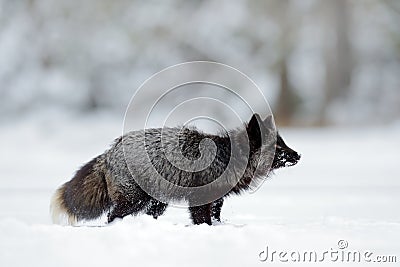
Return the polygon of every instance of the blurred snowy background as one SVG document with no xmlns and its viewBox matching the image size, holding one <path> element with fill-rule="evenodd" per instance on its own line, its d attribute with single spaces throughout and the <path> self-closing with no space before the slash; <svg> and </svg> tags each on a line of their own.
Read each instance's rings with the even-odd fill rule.
<svg viewBox="0 0 400 267">
<path fill-rule="evenodd" d="M 351 0 L 327 1 L 304 0 L 298 1 L 244 1 L 146 1 L 118 0 L 57 1 L 41 0 L 12 1 L 0 0 L 0 118 L 14 120 L 39 111 L 56 109 L 66 113 L 82 114 L 102 110 L 121 115 L 133 93 L 144 80 L 161 69 L 181 62 L 197 60 L 212 60 L 230 65 L 249 75 L 265 92 L 281 124 L 319 125 L 339 122 L 347 124 L 360 123 L 366 124 L 387 123 L 400 118 L 400 5 L 398 1 Z"/>
<path fill-rule="evenodd" d="M 259 264 L 258 253 L 268 244 L 274 244 L 276 249 L 328 249 L 335 246 L 339 239 L 348 239 L 351 249 L 368 249 L 382 255 L 397 254 L 399 262 L 400 215 L 397 208 L 400 198 L 399 168 L 400 126 L 400 2 L 396 0 L 342 0 L 328 1 L 306 0 L 171 1 L 101 0 L 71 1 L 29 0 L 0 0 L 0 147 L 0 266 L 38 266 L 105 265 L 116 264 L 124 266 L 161 264 L 171 266 L 191 262 L 195 265 L 225 264 L 247 266 Z M 212 228 L 200 226 L 185 227 L 189 222 L 186 210 L 170 208 L 166 216 L 155 222 L 145 216 L 127 219 L 110 227 L 100 228 L 68 228 L 51 225 L 48 210 L 50 196 L 57 186 L 70 179 L 78 167 L 107 148 L 113 139 L 121 134 L 123 115 L 133 93 L 151 75 L 174 64 L 195 60 L 209 60 L 231 65 L 251 77 L 263 91 L 270 103 L 283 136 L 291 146 L 304 156 L 298 166 L 280 171 L 255 193 L 227 200 L 223 212 L 226 224 Z"/>
</svg>

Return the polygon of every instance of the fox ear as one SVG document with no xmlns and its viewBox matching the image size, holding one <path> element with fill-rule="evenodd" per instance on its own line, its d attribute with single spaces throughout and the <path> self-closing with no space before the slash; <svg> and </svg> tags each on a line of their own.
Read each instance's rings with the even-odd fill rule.
<svg viewBox="0 0 400 267">
<path fill-rule="evenodd" d="M 266 129 L 275 129 L 275 126 L 274 121 L 272 115 L 269 115 L 264 119 L 263 124 Z"/>
<path fill-rule="evenodd" d="M 256 149 L 260 147 L 262 143 L 261 129 L 261 125 L 262 121 L 260 117 L 257 113 L 254 113 L 247 126 L 247 135 L 248 133 L 249 142 L 251 147 Z"/>
</svg>

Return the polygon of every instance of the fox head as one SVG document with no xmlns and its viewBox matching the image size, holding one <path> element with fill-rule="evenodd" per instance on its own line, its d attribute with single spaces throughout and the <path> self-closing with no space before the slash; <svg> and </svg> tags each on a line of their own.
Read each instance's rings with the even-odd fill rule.
<svg viewBox="0 0 400 267">
<path fill-rule="evenodd" d="M 272 169 L 277 169 L 279 168 L 292 166 L 297 164 L 301 157 L 298 153 L 286 145 L 286 144 L 283 139 L 278 132 L 277 137 L 275 153 L 272 165 Z"/>
<path fill-rule="evenodd" d="M 262 120 L 258 114 L 254 114 L 247 125 L 246 129 L 249 140 L 250 150 L 250 154 L 257 154 L 256 150 L 257 151 L 261 151 L 261 155 L 258 155 L 258 162 L 261 169 L 267 165 L 271 164 L 271 169 L 278 169 L 283 167 L 287 167 L 295 165 L 300 159 L 300 155 L 295 151 L 286 145 L 283 139 L 277 131 L 276 134 L 276 142 L 272 142 L 272 138 L 275 138 L 275 126 L 271 114 L 266 119 Z M 274 148 L 270 146 L 275 144 L 275 152 L 273 155 L 272 165 L 271 162 L 271 152 Z"/>
</svg>

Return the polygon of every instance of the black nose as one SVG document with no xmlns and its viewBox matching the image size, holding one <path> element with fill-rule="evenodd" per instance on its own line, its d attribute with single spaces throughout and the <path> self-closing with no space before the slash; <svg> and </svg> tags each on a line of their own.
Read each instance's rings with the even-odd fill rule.
<svg viewBox="0 0 400 267">
<path fill-rule="evenodd" d="M 301 157 L 302 156 L 295 151 L 294 150 L 291 156 L 291 161 L 292 159 L 293 163 L 297 163 L 300 159 Z"/>
</svg>

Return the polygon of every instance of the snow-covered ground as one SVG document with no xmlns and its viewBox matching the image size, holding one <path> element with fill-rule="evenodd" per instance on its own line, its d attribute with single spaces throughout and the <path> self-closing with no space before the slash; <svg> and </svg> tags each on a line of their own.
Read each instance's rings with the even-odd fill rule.
<svg viewBox="0 0 400 267">
<path fill-rule="evenodd" d="M 272 264 L 270 257 L 264 262 L 260 262 L 260 254 L 264 249 L 292 252 L 316 251 L 322 256 L 323 251 L 369 251 L 373 253 L 371 259 L 378 255 L 397 255 L 397 263 L 384 264 L 396 267 L 400 259 L 400 215 L 398 208 L 400 201 L 399 159 L 400 137 L 400 127 L 392 126 L 377 128 L 348 129 L 282 129 L 281 133 L 287 143 L 302 154 L 302 159 L 297 166 L 279 171 L 256 192 L 226 200 L 222 213 L 225 220 L 223 224 L 212 227 L 204 225 L 192 226 L 185 209 L 169 207 L 167 214 L 156 221 L 147 216 L 129 217 L 105 227 L 64 227 L 51 224 L 49 213 L 49 200 L 56 187 L 70 179 L 76 169 L 94 156 L 103 152 L 122 131 L 122 121 L 105 115 L 95 115 L 81 119 L 67 117 L 59 118 L 55 116 L 33 117 L 13 123 L 9 122 L 0 126 L 1 163 L 0 168 L 0 266 L 223 266 L 277 265 L 280 261 L 276 254 Z M 332 266 L 341 265 L 340 259 L 335 263 L 327 257 L 317 266 Z M 308 266 L 309 263 L 293 263 L 289 257 L 287 262 L 280 265 Z M 343 250 L 338 249 L 338 240 L 346 240 L 349 246 Z M 345 266 L 365 266 L 361 263 L 347 264 Z M 369 262 L 368 266 L 380 265 Z"/>
</svg>

